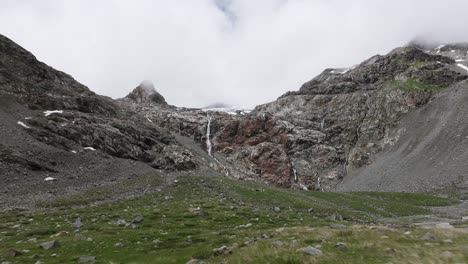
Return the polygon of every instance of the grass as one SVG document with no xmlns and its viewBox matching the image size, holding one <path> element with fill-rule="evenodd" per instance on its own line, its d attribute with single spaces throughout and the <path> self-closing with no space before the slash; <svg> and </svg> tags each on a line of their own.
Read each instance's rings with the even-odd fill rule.
<svg viewBox="0 0 468 264">
<path fill-rule="evenodd" d="M 408 79 L 402 80 L 393 79 L 391 82 L 392 87 L 397 87 L 395 88 L 407 91 L 437 91 L 442 89 L 442 87 L 435 85 L 431 85 L 425 84 L 416 80 L 417 79 L 410 78 L 406 78 Z"/>
<path fill-rule="evenodd" d="M 383 244 L 381 237 L 384 233 L 364 228 L 350 228 L 357 223 L 377 223 L 380 218 L 416 215 L 429 213 L 425 206 L 440 206 L 454 204 L 454 200 L 421 194 L 385 193 L 330 193 L 308 192 L 280 189 L 250 182 L 241 182 L 225 178 L 182 177 L 177 184 L 168 187 L 159 192 L 132 199 L 97 204 L 93 201 L 101 201 L 110 194 L 107 189 L 95 189 L 95 193 L 89 191 L 84 195 L 71 196 L 47 205 L 47 209 L 39 211 L 13 211 L 2 213 L 0 219 L 0 262 L 32 263 L 31 256 L 35 254 L 45 263 L 73 263 L 81 256 L 97 256 L 97 263 L 185 263 L 191 258 L 203 259 L 210 263 L 218 263 L 224 260 L 228 263 L 319 263 L 381 263 L 380 261 L 399 263 L 407 257 L 411 250 L 403 247 L 415 247 L 416 253 L 423 252 L 425 242 L 417 238 L 423 230 L 414 230 L 418 235 L 411 239 L 399 233 L 390 233 Z M 317 243 L 321 244 L 324 254 L 318 259 L 298 254 L 294 251 L 299 247 Z M 242 247 L 235 249 L 233 255 L 215 257 L 212 250 L 216 248 L 237 243 Z M 39 248 L 39 244 L 56 238 L 61 244 L 60 248 L 47 251 Z M 144 216 L 144 221 L 128 227 L 113 225 L 114 221 L 122 219 L 130 223 L 137 216 Z M 340 223 L 350 227 L 344 230 L 331 229 L 327 226 L 336 222 L 331 215 L 340 216 L 346 220 Z M 351 244 L 349 252 L 341 252 L 335 249 L 333 243 L 338 240 Z M 277 249 L 272 247 L 271 242 L 277 239 L 282 240 L 285 244 L 297 239 L 297 244 Z M 2 252 L 11 248 L 28 251 L 17 257 L 6 257 Z M 244 241 L 267 234 L 273 239 L 260 240 L 248 246 L 243 246 Z M 70 225 L 79 216 L 85 226 L 77 231 Z M 468 243 L 467 239 L 453 234 L 453 244 Z M 394 257 L 381 253 L 391 246 L 399 252 Z M 65 237 L 51 238 L 52 234 L 66 230 L 70 235 Z M 197 216 L 192 210 L 198 207 L 207 212 L 207 216 Z M 329 242 L 321 242 L 323 236 L 330 237 Z M 115 248 L 116 243 L 125 244 L 120 248 Z M 280 212 L 273 211 L 273 207 L 280 207 Z M 277 228 L 285 228 L 284 232 L 277 232 Z M 159 184 L 157 179 L 150 184 Z M 454 255 L 459 253 L 454 246 Z M 83 205 L 77 208 L 70 205 Z M 95 205 L 84 205 L 88 202 Z"/>
</svg>

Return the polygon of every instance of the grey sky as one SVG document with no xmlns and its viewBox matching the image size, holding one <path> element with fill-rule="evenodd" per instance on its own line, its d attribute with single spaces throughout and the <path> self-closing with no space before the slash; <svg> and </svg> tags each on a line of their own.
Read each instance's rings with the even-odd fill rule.
<svg viewBox="0 0 468 264">
<path fill-rule="evenodd" d="M 328 67 L 349 67 L 377 53 L 385 53 L 395 47 L 403 45 L 416 36 L 422 36 L 443 42 L 468 41 L 468 1 L 464 0 L 352 0 L 129 0 L 0 0 L 0 32 L 34 53 L 39 59 L 60 70 L 67 72 L 96 92 L 116 98 L 124 96 L 144 79 L 152 80 L 169 103 L 181 106 L 201 106 L 221 101 L 240 106 L 251 106 L 273 100 L 285 92 L 298 89 L 300 85 Z"/>
</svg>

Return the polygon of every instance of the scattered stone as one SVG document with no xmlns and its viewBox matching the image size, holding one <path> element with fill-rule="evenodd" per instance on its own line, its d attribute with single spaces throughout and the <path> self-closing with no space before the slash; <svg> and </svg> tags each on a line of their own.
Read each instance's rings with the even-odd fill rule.
<svg viewBox="0 0 468 264">
<path fill-rule="evenodd" d="M 226 246 L 222 246 L 222 247 L 214 249 L 213 251 L 215 256 L 223 255 L 227 255 L 232 253 L 232 249 Z"/>
<path fill-rule="evenodd" d="M 435 228 L 444 229 L 453 229 L 454 227 L 449 223 L 439 223 L 435 225 Z"/>
<path fill-rule="evenodd" d="M 275 206 L 273 209 L 275 212 L 279 212 L 282 210 L 280 208 Z"/>
<path fill-rule="evenodd" d="M 284 228 L 279 228 L 275 230 L 277 231 L 276 232 L 280 233 L 284 231 L 286 229 Z"/>
<path fill-rule="evenodd" d="M 346 251 L 348 248 L 346 244 L 341 242 L 337 242 L 335 245 L 335 249 L 336 247 L 337 249 L 342 251 Z"/>
<path fill-rule="evenodd" d="M 445 243 L 452 243 L 454 242 L 450 239 L 446 239 L 442 241 Z"/>
<path fill-rule="evenodd" d="M 77 218 L 72 224 L 71 222 L 71 226 L 76 229 L 80 229 L 83 225 L 81 221 L 81 218 Z"/>
<path fill-rule="evenodd" d="M 115 225 L 120 226 L 126 226 L 127 224 L 127 222 L 125 220 L 121 219 L 118 220 L 112 223 Z"/>
<path fill-rule="evenodd" d="M 346 225 L 340 224 L 332 224 L 331 223 L 330 228 L 337 229 L 346 229 L 347 227 Z"/>
<path fill-rule="evenodd" d="M 52 237 L 64 237 L 69 236 L 69 232 L 65 231 L 61 231 L 51 236 Z"/>
<path fill-rule="evenodd" d="M 206 262 L 200 260 L 194 259 L 192 259 L 185 264 L 205 264 Z"/>
<path fill-rule="evenodd" d="M 412 233 L 409 231 L 404 232 L 405 235 L 410 235 Z"/>
<path fill-rule="evenodd" d="M 31 238 L 26 241 L 29 243 L 36 243 L 37 242 L 37 238 Z"/>
<path fill-rule="evenodd" d="M 248 224 L 243 225 L 245 224 L 241 225 L 239 225 L 238 228 L 247 228 L 252 226 L 252 224 L 250 223 L 246 223 Z"/>
<path fill-rule="evenodd" d="M 30 257 L 33 259 L 37 259 L 41 257 L 40 256 L 36 254 L 34 254 Z"/>
<path fill-rule="evenodd" d="M 96 261 L 96 257 L 94 256 L 82 256 L 78 259 L 78 263 L 83 263 L 94 262 Z"/>
<path fill-rule="evenodd" d="M 322 253 L 322 251 L 316 248 L 311 246 L 306 246 L 308 247 L 301 248 L 296 250 L 296 252 L 305 254 L 310 255 L 321 255 Z"/>
<path fill-rule="evenodd" d="M 422 238 L 422 239 L 427 241 L 431 241 L 435 240 L 435 237 L 429 232 L 427 232 Z"/>
<path fill-rule="evenodd" d="M 441 258 L 448 259 L 452 259 L 456 256 L 454 254 L 448 251 L 445 251 L 441 253 L 440 256 Z"/>
<path fill-rule="evenodd" d="M 144 217 L 140 216 L 138 216 L 134 218 L 133 223 L 142 223 L 144 221 Z"/>
<path fill-rule="evenodd" d="M 264 234 L 258 239 L 270 239 L 270 236 L 266 234 Z"/>
<path fill-rule="evenodd" d="M 158 239 L 156 239 L 152 241 L 152 243 L 157 244 L 158 244 L 162 242 Z"/>
<path fill-rule="evenodd" d="M 275 241 L 272 243 L 275 248 L 279 248 L 283 246 L 283 243 L 282 242 L 277 240 L 278 241 Z"/>
<path fill-rule="evenodd" d="M 208 213 L 199 207 L 195 208 L 189 208 L 189 211 L 193 213 L 194 215 L 199 216 L 207 216 L 208 214 Z"/>
<path fill-rule="evenodd" d="M 42 249 L 47 250 L 58 248 L 60 247 L 60 245 L 58 241 L 54 240 L 51 241 L 42 243 L 41 242 L 40 246 Z"/>
<path fill-rule="evenodd" d="M 40 261 L 36 261 L 35 264 L 44 264 L 44 262 Z"/>
<path fill-rule="evenodd" d="M 10 249 L 5 252 L 5 256 L 10 257 L 16 257 L 22 255 L 22 253 L 15 249 Z"/>
<path fill-rule="evenodd" d="M 124 246 L 124 244 L 122 243 L 117 243 L 113 246 L 115 246 L 115 248 L 123 248 Z"/>
</svg>

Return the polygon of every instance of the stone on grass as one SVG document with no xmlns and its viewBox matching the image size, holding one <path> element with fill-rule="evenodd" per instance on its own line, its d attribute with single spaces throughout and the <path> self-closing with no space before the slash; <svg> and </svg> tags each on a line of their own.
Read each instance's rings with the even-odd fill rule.
<svg viewBox="0 0 468 264">
<path fill-rule="evenodd" d="M 123 248 L 124 246 L 124 244 L 122 243 L 117 243 L 113 246 L 116 248 Z"/>
<path fill-rule="evenodd" d="M 144 217 L 140 216 L 138 216 L 134 218 L 133 223 L 142 223 L 144 221 Z"/>
<path fill-rule="evenodd" d="M 60 245 L 58 241 L 54 240 L 46 242 L 40 244 L 40 247 L 45 250 L 55 249 L 60 247 Z"/>
<path fill-rule="evenodd" d="M 213 251 L 215 256 L 223 255 L 227 255 L 232 253 L 232 249 L 226 246 L 222 246 L 222 247 L 214 249 Z"/>
<path fill-rule="evenodd" d="M 52 237 L 64 237 L 69 236 L 69 232 L 65 231 L 61 231 L 51 236 Z"/>
<path fill-rule="evenodd" d="M 422 239 L 427 241 L 431 241 L 435 240 L 435 237 L 429 232 L 427 232 L 422 238 Z"/>
<path fill-rule="evenodd" d="M 346 225 L 340 224 L 332 224 L 331 223 L 330 228 L 337 229 L 346 229 L 347 227 Z"/>
<path fill-rule="evenodd" d="M 321 255 L 322 253 L 322 251 L 316 248 L 311 246 L 306 246 L 308 247 L 301 248 L 296 250 L 296 252 L 305 254 L 310 255 Z"/>
<path fill-rule="evenodd" d="M 274 241 L 272 244 L 275 248 L 279 248 L 283 246 L 283 243 L 282 242 L 277 240 L 278 241 Z"/>
<path fill-rule="evenodd" d="M 22 253 L 15 249 L 10 249 L 5 252 L 5 256 L 10 257 L 16 257 L 21 255 Z"/>
<path fill-rule="evenodd" d="M 94 262 L 96 261 L 96 257 L 94 256 L 82 256 L 78 259 L 78 263 L 85 263 Z"/>
<path fill-rule="evenodd" d="M 125 220 L 121 219 L 118 220 L 112 223 L 115 225 L 120 226 L 126 226 L 127 224 L 127 222 Z"/>
<path fill-rule="evenodd" d="M 448 251 L 445 251 L 441 253 L 440 256 L 441 258 L 448 259 L 452 259 L 456 256 L 454 254 Z"/>
<path fill-rule="evenodd" d="M 77 218 L 72 224 L 71 222 L 71 226 L 76 229 L 80 229 L 83 225 L 81 221 L 81 218 Z"/>
<path fill-rule="evenodd" d="M 192 259 L 190 260 L 185 264 L 205 264 L 206 262 L 196 259 Z"/>
<path fill-rule="evenodd" d="M 338 242 L 335 244 L 335 248 L 339 249 L 337 250 L 346 251 L 348 249 L 346 244 L 341 242 Z"/>
<path fill-rule="evenodd" d="M 280 212 L 281 211 L 280 207 L 275 206 L 273 209 L 275 212 Z"/>
</svg>

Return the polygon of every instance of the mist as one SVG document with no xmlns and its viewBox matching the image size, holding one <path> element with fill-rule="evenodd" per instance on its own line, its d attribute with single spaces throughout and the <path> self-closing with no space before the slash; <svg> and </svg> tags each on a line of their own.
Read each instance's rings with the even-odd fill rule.
<svg viewBox="0 0 468 264">
<path fill-rule="evenodd" d="M 462 42 L 468 40 L 468 18 L 466 14 L 468 4 L 467 0 L 448 0 L 444 1 L 422 0 L 407 1 L 361 0 L 354 1 L 338 0 L 177 0 L 138 0 L 134 1 L 114 0 L 105 1 L 81 0 L 0 0 L 0 32 L 36 55 L 38 59 L 60 70 L 68 73 L 95 92 L 115 98 L 123 97 L 144 80 L 151 80 L 168 103 L 179 106 L 201 107 L 218 101 L 242 107 L 251 107 L 274 100 L 285 92 L 297 89 L 326 68 L 350 67 L 375 54 L 383 54 L 416 38 L 421 38 L 433 42 Z"/>
</svg>

